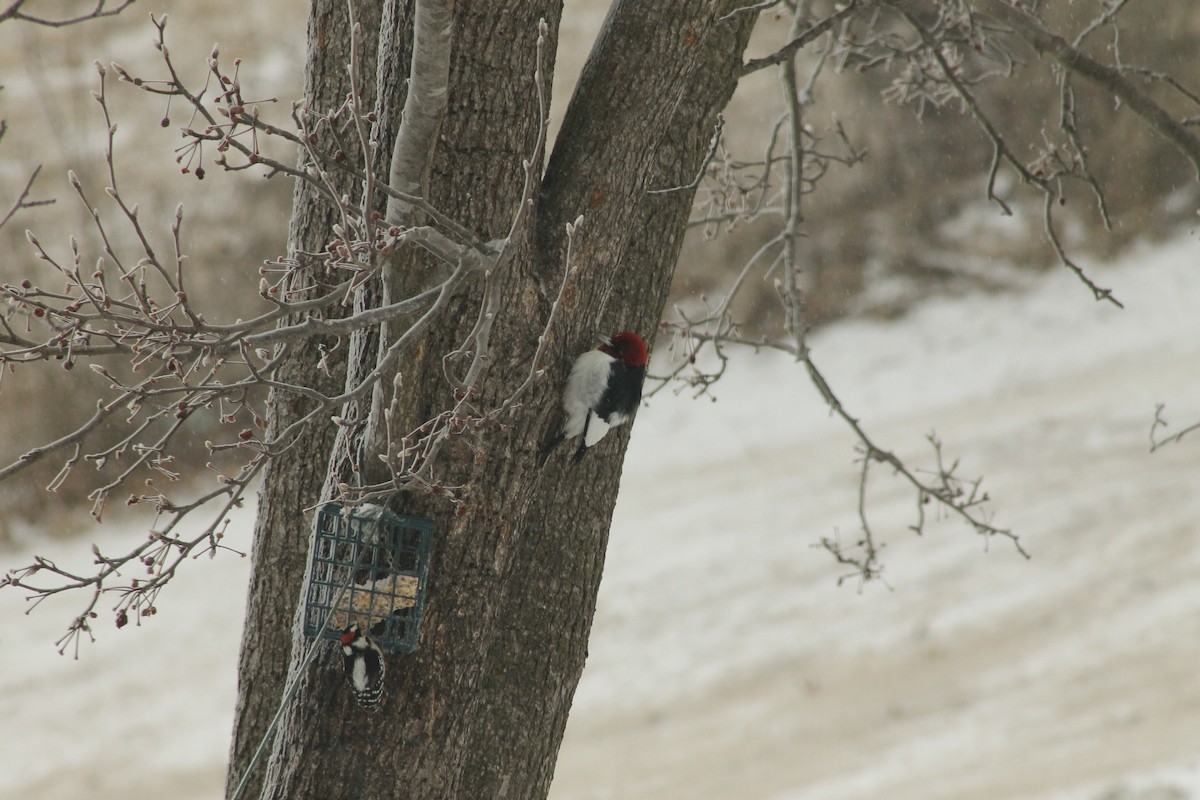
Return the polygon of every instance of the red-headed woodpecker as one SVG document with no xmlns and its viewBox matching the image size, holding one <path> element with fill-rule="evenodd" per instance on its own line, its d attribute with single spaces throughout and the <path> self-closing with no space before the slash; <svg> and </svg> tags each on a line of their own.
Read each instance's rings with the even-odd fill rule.
<svg viewBox="0 0 1200 800">
<path fill-rule="evenodd" d="M 542 448 L 539 463 L 544 464 L 551 450 L 567 439 L 583 437 L 573 457 L 573 462 L 580 461 L 588 449 L 601 440 L 610 428 L 619 425 L 632 417 L 640 402 L 647 361 L 647 346 L 641 337 L 631 331 L 623 331 L 602 339 L 598 348 L 584 353 L 576 359 L 567 381 L 562 400 L 565 419 L 560 432 Z"/>
</svg>

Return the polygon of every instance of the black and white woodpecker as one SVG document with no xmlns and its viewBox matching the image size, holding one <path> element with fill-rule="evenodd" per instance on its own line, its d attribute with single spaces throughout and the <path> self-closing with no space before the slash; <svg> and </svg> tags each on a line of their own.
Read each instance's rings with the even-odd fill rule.
<svg viewBox="0 0 1200 800">
<path fill-rule="evenodd" d="M 571 461 L 578 463 L 590 448 L 602 439 L 609 429 L 630 420 L 639 405 L 646 371 L 647 347 L 644 339 L 630 331 L 622 331 L 610 337 L 602 337 L 599 346 L 580 355 L 574 363 L 562 395 L 562 406 L 565 418 L 560 432 L 544 446 L 540 454 L 539 464 L 544 464 L 551 451 L 565 440 L 582 437 Z"/>
<path fill-rule="evenodd" d="M 382 650 L 372 639 L 361 631 L 357 624 L 353 624 L 343 632 L 340 639 L 343 656 L 343 665 L 356 700 L 366 713 L 372 714 L 378 711 L 383 697 L 385 668 Z"/>
</svg>

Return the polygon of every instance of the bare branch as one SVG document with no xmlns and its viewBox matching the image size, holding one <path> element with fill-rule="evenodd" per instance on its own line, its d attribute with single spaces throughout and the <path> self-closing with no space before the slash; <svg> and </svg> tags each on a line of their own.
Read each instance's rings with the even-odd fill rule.
<svg viewBox="0 0 1200 800">
<path fill-rule="evenodd" d="M 1038 52 L 1051 57 L 1068 70 L 1092 82 L 1113 95 L 1165 138 L 1177 147 L 1192 164 L 1200 178 L 1200 139 L 1124 76 L 1119 69 L 1105 65 L 1088 56 L 1061 37 L 1047 30 L 1037 18 L 1022 9 L 1003 0 L 973 0 L 975 6 L 985 13 L 1008 26 Z"/>
<path fill-rule="evenodd" d="M 763 0 L 760 2 L 737 8 L 727 13 L 721 17 L 719 21 L 723 22 L 728 21 L 742 14 L 756 14 L 760 12 L 779 5 L 784 0 Z"/>
<path fill-rule="evenodd" d="M 299 130 L 280 135 L 302 147 L 310 163 L 299 168 L 274 164 L 258 150 L 257 133 L 271 129 L 244 98 L 238 73 L 224 73 L 215 48 L 208 61 L 210 85 L 192 92 L 181 82 L 165 43 L 166 18 L 153 18 L 168 79 L 148 82 L 114 65 L 118 77 L 143 91 L 184 99 L 204 126 L 184 129 L 183 169 L 202 177 L 201 147 L 216 146 L 219 164 L 230 170 L 256 165 L 309 182 L 329 201 L 339 217 L 324 251 L 283 257 L 262 266 L 259 294 L 272 308 L 250 319 L 215 325 L 194 309 L 187 294 L 189 263 L 181 243 L 183 209 L 179 206 L 170 225 L 171 255 L 161 258 L 141 222 L 137 204 L 128 201 L 114 159 L 115 121 L 110 114 L 104 68 L 98 68 L 100 87 L 95 93 L 107 128 L 104 158 L 108 170 L 106 193 L 116 209 L 118 224 L 133 233 L 131 247 L 124 247 L 76 174 L 69 182 L 89 212 L 101 253 L 90 269 L 85 251 L 72 237 L 68 259 L 46 250 L 32 233 L 27 236 L 36 256 L 66 282 L 62 291 L 42 289 L 29 280 L 0 288 L 10 311 L 0 319 L 0 365 L 58 358 L 70 369 L 75 359 L 114 353 L 128 357 L 127 370 L 91 365 L 113 392 L 76 431 L 29 452 L 0 472 L 1 480 L 54 453 L 65 459 L 50 487 L 59 488 L 81 458 L 98 466 L 125 458 L 91 493 L 94 517 L 100 519 L 109 500 L 139 472 L 158 473 L 125 502 L 152 505 L 160 522 L 147 541 L 119 556 L 97 555 L 97 571 L 77 576 L 42 560 L 10 573 L 0 584 L 24 589 L 34 602 L 71 589 L 91 589 L 91 599 L 59 643 L 63 650 L 90 632 L 98 600 L 116 592 L 118 627 L 132 614 L 153 615 L 155 598 L 185 558 L 219 549 L 221 520 L 267 461 L 288 452 L 304 429 L 316 424 L 344 424 L 336 413 L 370 393 L 443 313 L 464 283 L 478 274 L 489 275 L 512 257 L 504 241 L 487 244 L 421 199 L 393 189 L 377 179 L 369 136 L 374 117 L 359 108 L 356 82 L 342 107 L 329 116 L 299 109 L 293 113 Z M 283 379 L 278 371 L 288 347 L 316 336 L 347 337 L 419 313 L 381 353 L 372 371 L 355 376 L 340 395 L 330 396 Z M 211 408 L 225 425 L 250 420 L 225 441 L 205 441 L 209 453 L 244 453 L 240 466 L 226 471 L 210 464 L 220 486 L 188 502 L 178 502 L 153 482 L 178 480 L 173 454 L 190 419 Z M 399 249 L 421 247 L 452 268 L 447 279 L 410 297 L 379 304 L 363 300 L 368 283 L 375 282 Z M 438 415 L 421 469 L 410 477 L 431 483 L 433 458 L 447 436 L 465 433 L 510 411 L 517 401 L 477 416 L 470 391 L 461 393 L 454 408 Z M 308 399 L 312 410 L 285 428 L 269 433 L 253 390 L 266 388 Z M 546 30 L 543 22 L 536 79 L 541 117 L 536 151 L 526 163 L 528 187 L 513 217 L 512 232 L 528 217 L 542 161 L 547 113 L 541 55 Z M 343 147 L 361 151 L 364 192 L 358 203 L 337 194 L 328 175 L 345 161 Z M 421 227 L 384 226 L 373 208 L 378 192 L 406 200 L 430 221 Z M 113 445 L 87 450 L 88 437 L 119 410 L 127 411 L 129 426 Z M 217 517 L 195 538 L 172 533 L 191 512 L 222 498 Z M 138 561 L 149 570 L 149 579 L 123 579 L 121 570 Z M 354 303 L 357 312 L 325 320 L 316 312 Z M 487 351 L 486 325 L 471 346 L 479 366 Z M 316 280 L 303 286 L 291 279 L 302 269 Z M 245 166 L 229 163 L 226 153 L 242 153 Z M 11 323 L 16 316 L 28 322 L 23 332 Z M 473 384 L 481 372 L 475 365 L 466 375 Z M 16 207 L 29 207 L 28 187 Z M 495 308 L 480 313 L 490 326 Z M 38 574 L 57 578 L 49 583 L 32 577 Z"/>
<path fill-rule="evenodd" d="M 1059 239 L 1057 231 L 1053 221 L 1053 210 L 1059 201 L 1059 196 L 1051 191 L 1047 191 L 1044 196 L 1043 209 L 1043 227 L 1052 246 L 1061 263 L 1074 273 L 1084 285 L 1088 287 L 1097 301 L 1107 301 L 1120 308 L 1124 308 L 1124 304 L 1112 294 L 1112 290 L 1101 287 L 1089 278 L 1082 268 L 1069 257 Z"/>
<path fill-rule="evenodd" d="M 534 77 L 534 86 L 538 103 L 537 136 L 532 154 L 523 161 L 524 185 L 505 238 L 489 244 L 493 251 L 488 256 L 464 249 L 458 265 L 474 264 L 474 269 L 483 273 L 484 283 L 477 319 L 459 346 L 442 357 L 443 375 L 454 391 L 455 403 L 410 431 L 397 429 L 401 411 L 398 405 L 400 375 L 393 377 L 391 403 L 383 402 L 384 378 L 390 370 L 391 348 L 381 353 L 375 372 L 379 379 L 363 435 L 369 453 L 378 446 L 384 451 L 380 456 L 390 472 L 390 479 L 365 486 L 337 485 L 340 500 L 348 503 L 383 500 L 397 492 L 415 487 L 440 493 L 450 501 L 458 503 L 456 488 L 437 481 L 435 470 L 439 454 L 450 437 L 461 436 L 493 424 L 515 408 L 522 393 L 544 371 L 539 362 L 549 328 L 559 304 L 555 302 L 546 329 L 533 356 L 527 377 L 511 394 L 488 409 L 478 407 L 478 385 L 491 358 L 490 332 L 502 309 L 500 302 L 500 275 L 513 258 L 515 238 L 531 211 L 542 165 L 548 122 L 547 86 L 543 68 L 549 27 L 544 20 L 539 21 Z M 344 459 L 336 454 L 331 463 L 331 484 Z M 460 375 L 454 371 L 457 360 L 471 359 Z M 377 429 L 382 424 L 384 442 L 379 443 Z"/>
<path fill-rule="evenodd" d="M 647 194 L 662 194 L 680 191 L 690 191 L 696 189 L 703 179 L 713 158 L 716 154 L 721 142 L 721 138 L 725 123 L 724 115 L 717 113 L 713 134 L 710 141 L 709 149 L 702 161 L 700 166 L 694 178 L 688 184 L 660 189 L 653 189 L 647 190 Z"/>
<path fill-rule="evenodd" d="M 1073 128 L 1073 112 L 1068 105 L 1070 98 L 1069 92 L 1063 99 L 1064 111 L 1061 120 L 1070 140 L 1076 147 L 1076 154 L 1067 160 L 1051 147 L 1033 167 L 1027 167 L 1019 161 L 993 123 L 982 110 L 963 77 L 959 65 L 950 63 L 944 51 L 945 45 L 909 11 L 897 4 L 897 10 L 919 36 L 937 67 L 937 74 L 929 77 L 935 81 L 945 81 L 993 143 L 993 156 L 987 184 L 988 198 L 1000 204 L 1006 213 L 1011 213 L 1007 204 L 995 194 L 995 183 L 1001 158 L 1019 174 L 1022 181 L 1039 189 L 1044 195 L 1044 228 L 1050 243 L 1061 263 L 1073 272 L 1092 292 L 1096 301 L 1107 301 L 1119 307 L 1124 307 L 1111 290 L 1099 286 L 1069 257 L 1060 242 L 1054 222 L 1053 209 L 1062 198 L 1061 179 L 1065 177 L 1081 178 L 1090 186 L 1098 198 L 1098 204 L 1103 222 L 1109 224 L 1107 211 L 1100 188 L 1087 167 L 1083 149 Z"/>
<path fill-rule="evenodd" d="M 1111 24 L 1127 4 L 1130 0 L 1118 0 L 1106 8 L 1103 12 L 1094 19 L 1083 29 L 1079 33 L 1072 42 L 1072 46 L 1076 48 L 1080 47 L 1085 39 L 1092 33 L 1102 27 Z"/>
<path fill-rule="evenodd" d="M 787 124 L 789 153 L 787 178 L 784 182 L 784 226 L 781 236 L 783 250 L 780 262 L 784 268 L 779 284 L 784 312 L 784 330 L 794 344 L 798 354 L 803 358 L 807 356 L 805 308 L 799 284 L 800 265 L 796 247 L 801 233 L 800 228 L 803 222 L 802 187 L 805 164 L 803 111 L 808 92 L 802 98 L 797 79 L 795 59 L 790 57 L 781 65 L 780 82 L 787 111 Z M 797 6 L 792 25 L 792 37 L 803 20 L 802 10 L 807 9 L 806 4 Z M 814 79 L 824 61 L 823 55 L 813 73 Z"/>
<path fill-rule="evenodd" d="M 801 34 L 793 36 L 791 40 L 777 51 L 768 56 L 747 61 L 742 67 L 739 73 L 739 77 L 743 77 L 753 72 L 791 60 L 797 52 L 811 42 L 815 40 L 839 22 L 849 17 L 856 9 L 858 0 L 850 0 L 846 6 L 823 19 Z"/>
<path fill-rule="evenodd" d="M 1150 446 L 1150 452 L 1154 452 L 1167 445 L 1180 442 L 1183 438 L 1200 429 L 1200 422 L 1194 423 L 1171 435 L 1159 438 L 1159 429 L 1168 427 L 1169 423 L 1162 414 L 1165 407 L 1164 402 L 1156 405 L 1154 418 L 1149 432 Z"/>
<path fill-rule="evenodd" d="M 43 166 L 37 164 L 17 198 L 0 220 L 0 230 L 6 225 L 18 211 L 31 208 L 49 205 L 55 203 L 55 199 L 33 200 L 29 199 L 33 186 Z"/>
<path fill-rule="evenodd" d="M 414 27 L 410 74 L 401 124 L 395 140 L 388 183 L 392 188 L 409 195 L 422 195 L 425 176 L 436 133 L 446 109 L 449 76 L 451 20 L 450 10 L 444 0 L 416 0 L 414 11 Z M 409 223 L 413 205 L 402 197 L 390 197 L 386 217 L 389 224 Z"/>
<path fill-rule="evenodd" d="M 0 24 L 12 20 L 25 22 L 41 26 L 54 28 L 65 27 L 89 21 L 117 15 L 130 6 L 136 0 L 122 0 L 116 7 L 108 8 L 109 0 L 96 0 L 96 6 L 90 11 L 76 16 L 59 19 L 51 19 L 25 13 L 22 9 L 29 0 L 12 0 L 4 10 L 0 12 Z"/>
<path fill-rule="evenodd" d="M 812 190 L 832 162 L 853 164 L 862 157 L 849 146 L 843 130 L 837 132 L 851 155 L 841 159 L 819 151 L 805 118 L 806 105 L 812 101 L 816 81 L 827 58 L 838 48 L 854 48 L 831 34 L 827 45 L 819 52 L 806 81 L 802 83 L 793 57 L 803 42 L 810 42 L 832 27 L 833 19 L 801 33 L 809 5 L 803 1 L 795 5 L 790 45 L 759 64 L 780 63 L 780 80 L 786 111 L 761 162 L 761 175 L 752 186 L 766 187 L 775 171 L 780 173 L 781 193 L 772 196 L 773 205 L 757 204 L 752 214 L 775 214 L 781 219 L 779 233 L 767 239 L 747 262 L 716 305 L 710 307 L 702 295 L 703 313 L 694 317 L 678 309 L 679 322 L 663 322 L 664 331 L 673 334 L 670 348 L 678 364 L 664 376 L 650 376 L 661 384 L 646 394 L 650 397 L 673 379 L 703 395 L 723 375 L 729 358 L 725 348 L 736 345 L 781 350 L 802 363 L 811 382 L 833 414 L 850 428 L 858 442 L 861 459 L 858 504 L 860 535 L 848 544 L 826 536 L 819 544 L 863 582 L 882 579 L 881 544 L 868 516 L 868 483 L 873 467 L 882 466 L 908 483 L 915 499 L 916 519 L 910 529 L 921 534 L 927 521 L 927 502 L 960 519 L 984 538 L 999 536 L 1009 539 L 1020 554 L 1029 557 L 1015 534 L 992 524 L 979 480 L 966 480 L 957 475 L 958 462 L 945 463 L 939 441 L 931 435 L 935 466 L 930 470 L 918 470 L 874 441 L 859 420 L 848 412 L 813 360 L 806 341 L 807 327 L 800 277 L 804 195 Z M 916 45 L 890 41 L 876 44 L 883 54 L 913 61 L 914 97 L 928 97 L 939 104 L 959 97 L 990 134 L 995 148 L 988 193 L 992 195 L 996 170 L 1004 159 L 1029 182 L 1051 192 L 1052 181 L 1071 173 L 1063 169 L 1038 175 L 1021 163 L 979 108 L 968 87 L 969 82 L 943 52 L 938 37 L 908 18 L 923 39 Z M 731 315 L 732 303 L 751 272 L 763 265 L 768 273 L 778 268 L 776 286 L 784 313 L 782 341 L 745 339 Z M 709 345 L 718 365 L 711 369 L 698 367 L 700 352 Z M 698 222 L 739 218 L 746 212 L 720 210 Z M 951 30 L 951 11 L 939 21 L 938 36 Z M 777 138 L 784 138 L 785 154 L 777 157 L 773 151 Z"/>
<path fill-rule="evenodd" d="M 12 463 L 0 470 L 0 481 L 4 480 L 53 453 L 65 447 L 76 444 L 84 438 L 111 414 L 115 407 L 105 409 L 105 404 L 101 402 L 90 419 L 72 432 L 58 439 L 28 451 Z"/>
</svg>

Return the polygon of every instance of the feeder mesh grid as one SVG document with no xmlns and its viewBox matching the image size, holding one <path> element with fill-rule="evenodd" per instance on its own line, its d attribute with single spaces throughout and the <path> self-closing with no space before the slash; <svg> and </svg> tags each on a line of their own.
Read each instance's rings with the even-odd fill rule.
<svg viewBox="0 0 1200 800">
<path fill-rule="evenodd" d="M 432 521 L 424 518 L 398 515 L 374 504 L 348 508 L 330 502 L 319 509 L 306 602 L 305 635 L 315 638 L 328 616 L 322 637 L 336 640 L 352 623 L 369 632 L 382 649 L 392 652 L 410 652 L 416 648 L 426 586 L 433 533 Z"/>
</svg>

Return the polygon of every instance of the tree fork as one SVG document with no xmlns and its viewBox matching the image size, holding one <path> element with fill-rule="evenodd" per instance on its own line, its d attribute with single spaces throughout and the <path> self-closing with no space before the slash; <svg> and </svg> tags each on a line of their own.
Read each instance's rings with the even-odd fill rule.
<svg viewBox="0 0 1200 800">
<path fill-rule="evenodd" d="M 385 710 L 368 721 L 355 712 L 332 653 L 321 654 L 303 675 L 276 738 L 264 797 L 539 797 L 547 794 L 570 703 L 583 666 L 626 436 L 574 470 L 552 463 L 543 474 L 535 470 L 537 445 L 557 420 L 557 391 L 571 357 L 609 327 L 633 326 L 649 335 L 659 319 L 696 186 L 650 196 L 646 190 L 687 183 L 705 158 L 716 117 L 734 89 L 753 15 L 720 19 L 735 3 L 719 8 L 698 0 L 656 4 L 616 2 L 582 77 L 545 175 L 534 214 L 514 235 L 515 256 L 497 280 L 501 301 L 480 392 L 481 408 L 505 397 L 524 374 L 562 275 L 564 225 L 583 214 L 576 273 L 548 353 L 549 377 L 506 426 L 483 429 L 470 443 L 447 446 L 438 464 L 438 482 L 455 488 L 457 507 L 438 496 L 402 496 L 403 510 L 432 517 L 439 528 L 420 650 L 390 659 Z M 539 122 L 531 99 L 539 16 L 548 20 L 552 53 L 561 9 L 551 1 L 499 16 L 489 7 L 455 3 L 447 108 L 428 172 L 427 199 L 486 240 L 504 235 L 520 195 L 521 159 L 531 156 Z M 392 407 L 400 411 L 399 428 L 411 429 L 445 406 L 451 395 L 441 356 L 462 343 L 478 312 L 483 290 L 478 281 L 462 292 L 403 364 Z M 394 297 L 418 292 L 436 266 L 419 252 L 402 257 Z M 292 662 L 297 665 L 308 643 L 293 633 Z M 288 556 L 303 563 L 303 547 Z M 285 500 L 300 508 L 305 497 Z"/>
</svg>

